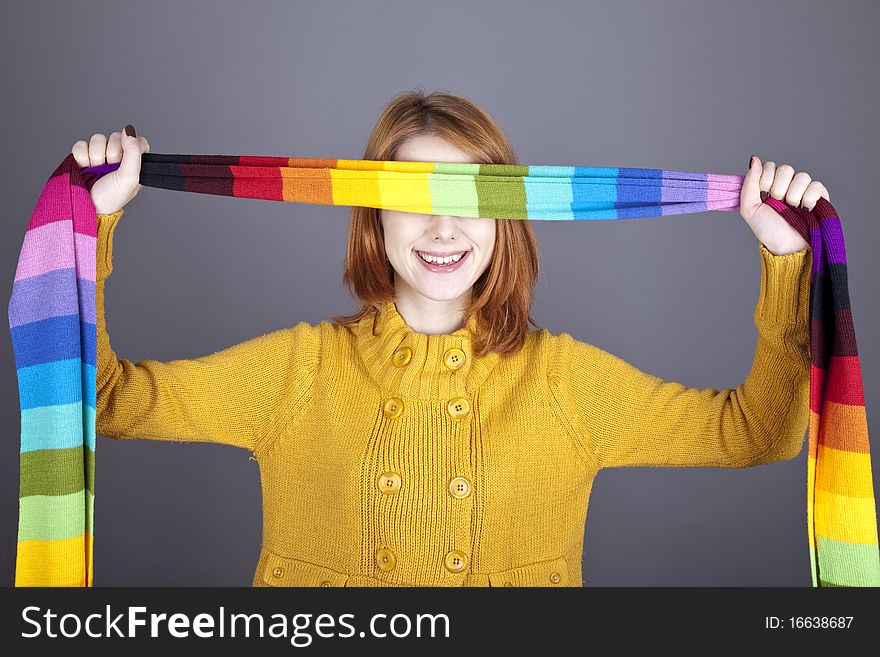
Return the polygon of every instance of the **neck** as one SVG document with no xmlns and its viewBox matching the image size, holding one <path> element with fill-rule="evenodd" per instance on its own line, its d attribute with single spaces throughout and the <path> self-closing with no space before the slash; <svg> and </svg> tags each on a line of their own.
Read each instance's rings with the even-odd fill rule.
<svg viewBox="0 0 880 657">
<path fill-rule="evenodd" d="M 428 335 L 450 334 L 464 326 L 463 317 L 465 308 L 471 303 L 471 290 L 454 299 L 440 301 L 428 298 L 422 295 L 406 293 L 397 288 L 395 292 L 395 304 L 399 313 L 411 330 Z"/>
</svg>

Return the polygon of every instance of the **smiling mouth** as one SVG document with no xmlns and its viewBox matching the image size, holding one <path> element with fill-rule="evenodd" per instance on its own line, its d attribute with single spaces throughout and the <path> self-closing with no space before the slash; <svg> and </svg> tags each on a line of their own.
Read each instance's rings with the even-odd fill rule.
<svg viewBox="0 0 880 657">
<path fill-rule="evenodd" d="M 434 258 L 427 260 L 423 257 L 423 252 L 414 249 L 413 252 L 415 258 L 427 269 L 432 272 L 441 273 L 454 272 L 469 257 L 471 250 L 459 252 L 438 259 Z M 460 254 L 457 260 L 452 258 Z"/>
<path fill-rule="evenodd" d="M 452 263 L 460 261 L 470 250 L 466 250 L 450 253 L 444 256 L 434 255 L 424 251 L 414 250 L 417 256 L 426 262 L 439 265 Z"/>
</svg>

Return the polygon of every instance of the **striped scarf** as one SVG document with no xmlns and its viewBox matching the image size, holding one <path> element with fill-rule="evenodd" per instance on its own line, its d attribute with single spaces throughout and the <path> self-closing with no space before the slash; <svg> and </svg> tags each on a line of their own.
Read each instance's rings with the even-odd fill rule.
<svg viewBox="0 0 880 657">
<path fill-rule="evenodd" d="M 15 586 L 91 586 L 93 571 L 96 375 L 96 211 L 88 192 L 97 178 L 119 167 L 118 163 L 82 169 L 69 154 L 44 185 L 24 236 L 9 305 L 9 319 L 19 387 L 21 415 L 20 494 Z M 641 168 L 507 165 L 144 153 L 139 181 L 144 186 L 190 192 L 322 205 L 360 206 L 427 214 L 537 220 L 623 219 L 738 209 L 743 176 Z M 846 256 L 840 220 L 833 206 L 822 197 L 811 211 L 793 208 L 769 196 L 764 202 L 782 215 L 810 244 L 812 251 L 810 302 L 810 413 L 808 426 L 807 509 L 808 542 L 813 586 L 880 586 L 880 558 L 862 378 L 848 294 Z"/>
</svg>

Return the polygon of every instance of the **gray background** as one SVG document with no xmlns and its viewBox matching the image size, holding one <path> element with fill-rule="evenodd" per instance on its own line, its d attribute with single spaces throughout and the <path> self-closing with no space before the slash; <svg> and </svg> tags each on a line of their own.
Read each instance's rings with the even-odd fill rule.
<svg viewBox="0 0 880 657">
<path fill-rule="evenodd" d="M 876 211 L 878 4 L 870 2 L 522 2 L 180 2 L 27 2 L 4 11 L 2 38 L 5 215 L 0 238 L 2 277 L 10 291 L 25 226 L 44 182 L 76 140 L 133 123 L 156 152 L 358 158 L 382 106 L 397 92 L 418 86 L 466 95 L 491 113 L 510 137 L 521 163 L 651 167 L 744 174 L 750 153 L 806 171 L 826 184 L 844 225 L 870 435 L 879 439 L 880 358 L 876 245 L 880 236 Z M 115 233 L 114 272 L 107 285 L 107 323 L 115 351 L 128 360 L 194 358 L 303 319 L 313 324 L 356 307 L 341 285 L 349 208 L 301 205 L 144 189 L 130 205 Z M 534 314 L 541 326 L 591 342 L 658 376 L 700 387 L 736 387 L 749 371 L 757 337 L 753 317 L 761 277 L 757 240 L 737 213 L 712 213 L 622 222 L 535 222 L 543 262 Z M 806 447 L 796 460 L 745 469 L 620 469 L 600 471 L 593 488 L 586 528 L 584 575 L 587 585 L 810 586 L 805 515 Z M 250 585 L 260 547 L 261 507 L 259 469 L 245 451 L 212 444 L 177 444 L 143 440 L 119 442 L 98 438 L 95 585 Z M 0 342 L 0 431 L 4 437 L 0 483 L 0 579 L 13 583 L 18 510 L 19 405 L 11 339 Z"/>
</svg>

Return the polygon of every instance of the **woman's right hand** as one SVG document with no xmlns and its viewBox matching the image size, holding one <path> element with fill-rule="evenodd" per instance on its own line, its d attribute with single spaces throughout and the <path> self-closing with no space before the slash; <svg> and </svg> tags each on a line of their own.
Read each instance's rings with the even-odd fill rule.
<svg viewBox="0 0 880 657">
<path fill-rule="evenodd" d="M 73 144 L 71 151 L 77 164 L 82 168 L 97 166 L 107 163 L 121 162 L 119 168 L 101 177 L 95 182 L 90 191 L 92 201 L 98 214 L 111 214 L 121 209 L 134 198 L 143 186 L 139 182 L 142 153 L 149 152 L 149 142 L 143 137 L 137 137 L 133 126 L 127 124 L 125 132 L 121 131 L 114 132 L 108 137 L 100 133 L 93 134 L 89 142 L 79 140 Z"/>
</svg>

